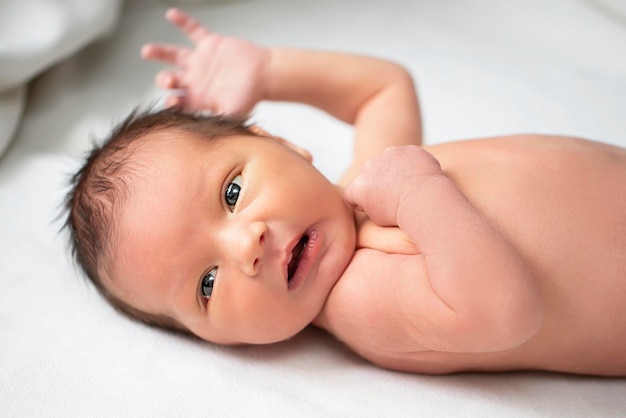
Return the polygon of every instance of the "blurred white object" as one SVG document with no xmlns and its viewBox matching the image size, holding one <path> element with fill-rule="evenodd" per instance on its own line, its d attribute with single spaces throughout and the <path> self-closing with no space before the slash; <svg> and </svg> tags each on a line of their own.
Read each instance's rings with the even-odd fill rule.
<svg viewBox="0 0 626 418">
<path fill-rule="evenodd" d="M 25 98 L 26 88 L 23 88 L 31 79 L 55 63 L 71 55 L 88 43 L 110 31 L 117 20 L 121 3 L 121 0 L 93 0 L 89 1 L 73 0 L 31 0 L 9 1 L 3 0 L 0 5 L 0 156 L 8 144 L 17 127 Z"/>
<path fill-rule="evenodd" d="M 598 6 L 603 8 L 606 13 L 613 14 L 618 18 L 623 19 L 624 26 L 626 23 L 626 0 L 586 0 L 592 3 L 594 3 Z"/>
</svg>

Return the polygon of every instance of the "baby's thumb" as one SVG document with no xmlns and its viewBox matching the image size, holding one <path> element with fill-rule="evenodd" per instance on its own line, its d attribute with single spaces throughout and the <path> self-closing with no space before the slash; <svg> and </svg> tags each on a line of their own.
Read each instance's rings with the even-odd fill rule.
<svg viewBox="0 0 626 418">
<path fill-rule="evenodd" d="M 343 196 L 345 201 L 355 208 L 362 211 L 363 209 L 362 205 L 359 198 L 358 186 L 356 185 L 354 180 L 348 184 L 343 190 Z"/>
<path fill-rule="evenodd" d="M 219 106 L 220 114 L 223 114 L 233 116 L 245 117 L 249 115 L 252 110 L 253 105 L 245 100 L 237 94 L 232 94 L 220 101 Z"/>
</svg>

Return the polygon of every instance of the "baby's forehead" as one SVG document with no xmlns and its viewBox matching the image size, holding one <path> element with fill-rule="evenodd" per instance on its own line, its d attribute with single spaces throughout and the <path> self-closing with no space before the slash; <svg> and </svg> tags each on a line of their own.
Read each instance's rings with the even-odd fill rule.
<svg viewBox="0 0 626 418">
<path fill-rule="evenodd" d="M 136 156 L 148 156 L 155 159 L 155 153 L 157 153 L 169 151 L 193 151 L 203 150 L 220 147 L 224 142 L 236 140 L 247 135 L 233 135 L 219 136 L 190 131 L 178 128 L 163 128 L 157 131 L 149 132 L 136 139 Z"/>
<path fill-rule="evenodd" d="M 161 151 L 166 150 L 187 149 L 204 146 L 212 140 L 197 133 L 175 128 L 163 128 L 158 130 L 149 132 L 141 136 L 136 139 L 136 150 L 138 154 L 144 153 L 156 150 Z"/>
</svg>

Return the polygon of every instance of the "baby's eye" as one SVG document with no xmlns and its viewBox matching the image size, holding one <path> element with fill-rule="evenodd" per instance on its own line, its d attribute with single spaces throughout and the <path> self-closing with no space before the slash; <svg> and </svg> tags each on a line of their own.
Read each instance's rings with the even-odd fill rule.
<svg viewBox="0 0 626 418">
<path fill-rule="evenodd" d="M 217 272 L 217 268 L 214 267 L 205 274 L 202 279 L 200 292 L 202 297 L 206 298 L 210 298 L 215 281 Z"/>
<path fill-rule="evenodd" d="M 233 211 L 238 199 L 241 190 L 242 182 L 242 176 L 238 175 L 229 183 L 226 189 L 224 197 L 226 203 L 231 211 Z"/>
</svg>

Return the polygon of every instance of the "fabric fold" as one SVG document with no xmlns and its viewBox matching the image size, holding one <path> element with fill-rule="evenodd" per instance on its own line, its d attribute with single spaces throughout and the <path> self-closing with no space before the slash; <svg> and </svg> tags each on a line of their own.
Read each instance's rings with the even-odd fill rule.
<svg viewBox="0 0 626 418">
<path fill-rule="evenodd" d="M 30 80 L 51 66 L 75 53 L 88 44 L 112 31 L 119 17 L 122 0 L 92 0 L 88 2 L 77 0 L 21 0 L 0 3 L 0 122 L 0 156 L 4 152 L 17 128 L 24 106 L 26 86 Z"/>
</svg>

